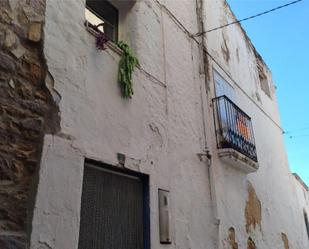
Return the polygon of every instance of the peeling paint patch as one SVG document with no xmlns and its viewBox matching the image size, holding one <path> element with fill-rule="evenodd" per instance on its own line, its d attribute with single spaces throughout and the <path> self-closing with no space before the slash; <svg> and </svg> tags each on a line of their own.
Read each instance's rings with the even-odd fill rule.
<svg viewBox="0 0 309 249">
<path fill-rule="evenodd" d="M 231 249 L 238 249 L 238 243 L 236 241 L 236 235 L 235 230 L 232 226 L 230 229 L 229 227 L 229 243 L 231 247 Z"/>
<path fill-rule="evenodd" d="M 289 249 L 290 248 L 289 245 L 289 241 L 287 235 L 285 233 L 281 233 L 281 237 L 284 245 L 284 249 Z"/>
<path fill-rule="evenodd" d="M 154 123 L 151 123 L 148 125 L 151 132 L 150 136 L 152 141 L 148 148 L 147 157 L 147 158 L 151 156 L 149 155 L 155 151 L 161 151 L 164 145 L 164 135 L 162 132 L 162 131 L 158 125 Z"/>
<path fill-rule="evenodd" d="M 246 229 L 247 233 L 249 232 L 251 228 L 255 229 L 257 225 L 261 226 L 262 215 L 261 210 L 261 203 L 257 195 L 253 186 L 249 181 L 248 183 L 248 199 L 246 204 L 245 213 L 246 225 Z"/>
<path fill-rule="evenodd" d="M 255 243 L 251 237 L 249 237 L 247 241 L 247 249 L 256 249 L 257 248 L 255 244 Z"/>
</svg>

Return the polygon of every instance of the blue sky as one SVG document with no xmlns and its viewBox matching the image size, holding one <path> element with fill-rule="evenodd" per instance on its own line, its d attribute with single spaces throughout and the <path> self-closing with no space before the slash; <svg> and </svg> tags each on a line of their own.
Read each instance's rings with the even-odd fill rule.
<svg viewBox="0 0 309 249">
<path fill-rule="evenodd" d="M 285 143 L 291 170 L 299 174 L 309 186 L 309 79 L 309 0 L 303 0 L 302 2 L 243 23 L 241 24 L 247 32 L 253 43 L 272 71 L 274 80 L 277 87 L 277 95 L 281 117 L 281 122 L 285 131 L 293 131 L 285 136 Z M 293 0 L 227 0 L 238 19 L 241 19 L 292 1 Z"/>
</svg>

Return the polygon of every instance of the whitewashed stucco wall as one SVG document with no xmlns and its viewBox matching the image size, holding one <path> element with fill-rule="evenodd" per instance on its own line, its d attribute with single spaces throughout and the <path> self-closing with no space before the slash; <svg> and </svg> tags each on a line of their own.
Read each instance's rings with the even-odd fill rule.
<svg viewBox="0 0 309 249">
<path fill-rule="evenodd" d="M 127 155 L 126 167 L 150 175 L 151 233 L 151 248 L 166 248 L 159 244 L 157 188 L 171 190 L 173 244 L 169 248 L 197 249 L 230 248 L 228 240 L 228 228 L 234 227 L 239 248 L 246 248 L 247 238 L 251 236 L 259 249 L 282 248 L 281 232 L 287 233 L 292 248 L 303 249 L 309 246 L 300 216 L 296 188 L 291 188 L 291 179 L 284 147 L 275 95 L 270 99 L 260 90 L 255 55 L 250 45 L 237 25 L 206 35 L 206 47 L 218 64 L 209 58 L 210 68 L 214 67 L 235 87 L 237 104 L 252 117 L 260 168 L 256 173 L 247 175 L 224 164 L 218 159 L 213 126 L 211 99 L 215 95 L 211 69 L 208 82 L 212 88 L 207 99 L 205 92 L 205 76 L 200 74 L 203 67 L 201 54 L 197 42 L 187 35 L 199 32 L 195 0 L 138 0 L 125 16 L 125 25 L 120 28 L 120 37 L 130 43 L 142 66 L 134 72 L 134 84 L 135 94 L 131 100 L 122 100 L 117 82 L 117 75 L 120 53 L 110 48 L 99 52 L 95 47 L 95 39 L 84 27 L 84 0 L 55 0 L 47 2 L 44 51 L 49 71 L 54 80 L 54 87 L 61 97 L 59 104 L 61 115 L 61 134 L 45 138 L 38 190 L 34 214 L 31 241 L 31 247 L 41 246 L 60 249 L 77 248 L 79 228 L 80 203 L 84 159 L 89 158 L 118 167 L 117 152 Z M 262 204 L 262 226 L 247 235 L 245 227 L 245 210 L 248 181 L 252 183 Z M 206 29 L 215 27 L 234 18 L 221 0 L 205 0 L 204 11 Z M 206 126 L 207 144 L 213 157 L 209 175 L 207 164 L 196 155 L 202 152 L 206 146 L 203 122 Z M 226 63 L 221 48 L 224 36 L 230 53 L 230 60 Z M 261 101 L 256 100 L 256 91 L 260 95 Z M 66 190 L 60 194 L 61 189 Z"/>
<path fill-rule="evenodd" d="M 54 79 L 54 87 L 60 96 L 61 128 L 61 138 L 46 137 L 44 151 L 45 158 L 42 162 L 42 167 L 34 216 L 31 242 L 32 246 L 44 244 L 57 249 L 77 248 L 79 215 L 81 190 L 75 187 L 81 184 L 82 174 L 78 175 L 75 185 L 68 185 L 66 179 L 71 171 L 83 172 L 83 164 L 71 162 L 70 158 L 89 158 L 114 165 L 118 165 L 117 152 L 127 155 L 126 167 L 150 175 L 151 231 L 151 248 L 165 248 L 159 242 L 158 211 L 157 190 L 161 188 L 170 190 L 172 210 L 172 230 L 173 244 L 168 248 L 214 248 L 215 241 L 214 236 L 216 227 L 213 223 L 212 206 L 210 198 L 208 170 L 206 164 L 196 155 L 204 149 L 204 138 L 200 86 L 205 83 L 199 74 L 200 62 L 199 48 L 179 27 L 168 11 L 174 12 L 193 33 L 197 31 L 197 19 L 195 13 L 195 1 L 183 1 L 181 5 L 176 1 L 137 1 L 126 17 L 127 27 L 126 34 L 121 34 L 130 44 L 140 60 L 142 69 L 137 69 L 134 74 L 134 84 L 135 94 L 131 100 L 122 100 L 117 81 L 118 63 L 121 55 L 109 48 L 104 51 L 98 51 L 95 47 L 95 38 L 84 28 L 84 1 L 68 0 L 47 1 L 44 50 L 49 70 Z M 72 191 L 73 206 L 67 208 L 60 203 L 62 196 L 47 187 L 56 179 L 44 177 L 47 172 L 52 175 L 60 172 L 55 167 L 58 163 L 65 169 L 57 182 L 58 188 L 65 188 L 67 193 Z M 54 212 L 58 214 L 57 219 L 70 217 L 75 225 L 70 227 L 64 226 L 54 226 L 57 220 L 53 217 L 48 217 L 44 209 L 48 209 L 43 195 L 50 192 L 50 198 L 55 199 Z M 57 150 L 71 151 L 67 158 L 58 155 Z M 42 238 L 39 233 L 47 230 L 46 235 Z M 72 235 L 64 238 L 63 233 Z M 58 149 L 49 150 L 50 146 Z M 70 155 L 76 151 L 76 155 Z"/>
<path fill-rule="evenodd" d="M 218 209 L 218 217 L 220 221 L 220 248 L 231 248 L 228 239 L 228 228 L 234 227 L 239 248 L 247 248 L 247 240 L 250 236 L 254 241 L 257 248 L 285 248 L 280 233 L 285 233 L 289 240 L 290 248 L 301 249 L 309 246 L 302 214 L 299 210 L 299 198 L 295 194 L 294 184 L 291 183 L 291 177 L 285 150 L 279 115 L 274 88 L 269 69 L 264 64 L 272 91 L 271 100 L 261 89 L 259 83 L 256 55 L 250 41 L 246 37 L 239 25 L 234 25 L 227 28 L 208 33 L 206 37 L 206 47 L 214 60 L 210 59 L 210 66 L 217 70 L 234 87 L 236 96 L 236 104 L 248 114 L 252 119 L 259 164 L 259 170 L 255 173 L 246 175 L 221 162 L 214 153 L 215 186 L 217 191 Z M 205 1 L 206 30 L 217 27 L 235 20 L 227 4 L 222 1 L 209 1 Z M 262 209 L 261 227 L 257 226 L 254 230 L 247 233 L 246 228 L 245 209 L 248 198 L 247 183 L 251 182 L 261 203 Z M 227 47 L 229 55 L 228 61 L 224 55 L 223 49 Z M 212 96 L 215 96 L 214 89 L 214 83 L 211 75 Z M 212 147 L 214 152 L 216 145 L 213 140 Z M 256 92 L 260 97 L 260 102 L 256 97 Z"/>
</svg>

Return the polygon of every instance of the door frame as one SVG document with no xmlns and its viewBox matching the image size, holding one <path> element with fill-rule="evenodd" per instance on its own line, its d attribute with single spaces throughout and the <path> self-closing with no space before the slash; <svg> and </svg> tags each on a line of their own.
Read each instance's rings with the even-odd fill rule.
<svg viewBox="0 0 309 249">
<path fill-rule="evenodd" d="M 149 179 L 149 175 L 148 175 L 128 169 L 124 168 L 120 168 L 119 166 L 115 166 L 94 160 L 93 159 L 85 158 L 84 165 L 84 169 L 87 164 L 89 166 L 116 174 L 122 175 L 127 177 L 138 178 L 142 181 L 143 191 L 143 249 L 150 249 L 151 247 L 151 243 L 150 226 L 151 228 L 150 219 L 150 194 Z"/>
</svg>

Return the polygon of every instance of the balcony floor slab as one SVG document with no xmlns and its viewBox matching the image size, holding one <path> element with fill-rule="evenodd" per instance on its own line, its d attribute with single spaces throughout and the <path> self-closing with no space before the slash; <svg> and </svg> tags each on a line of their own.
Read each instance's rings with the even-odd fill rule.
<svg viewBox="0 0 309 249">
<path fill-rule="evenodd" d="M 229 148 L 228 149 L 224 148 L 226 149 L 218 149 L 218 155 L 221 160 L 227 164 L 237 169 L 242 171 L 247 174 L 252 173 L 257 171 L 259 167 L 259 164 L 237 151 L 233 149 Z"/>
</svg>

